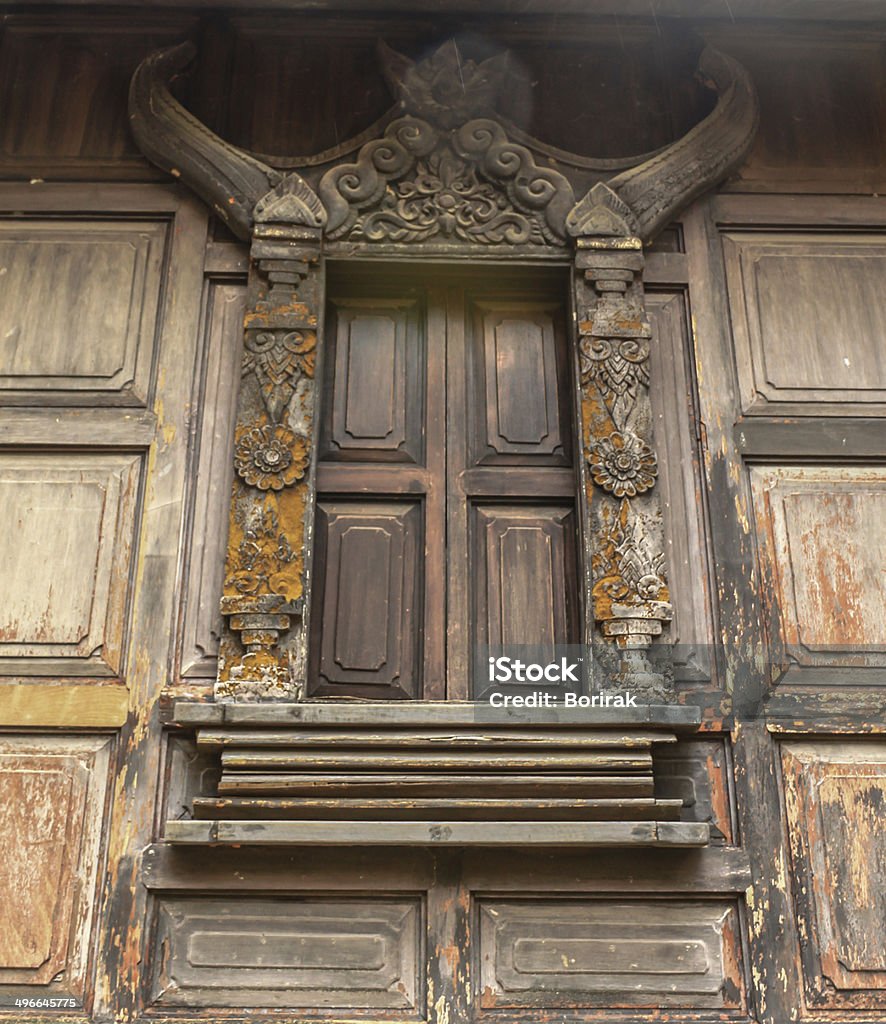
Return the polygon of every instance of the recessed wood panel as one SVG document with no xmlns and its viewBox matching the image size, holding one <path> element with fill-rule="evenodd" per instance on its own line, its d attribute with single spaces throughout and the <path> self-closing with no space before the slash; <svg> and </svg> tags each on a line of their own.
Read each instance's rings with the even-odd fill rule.
<svg viewBox="0 0 886 1024">
<path fill-rule="evenodd" d="M 493 504 L 474 507 L 472 520 L 472 563 L 470 575 L 472 583 L 476 642 L 482 646 L 527 645 L 546 649 L 576 641 L 577 586 L 576 580 L 574 512 L 570 507 L 535 505 L 525 507 Z"/>
<path fill-rule="evenodd" d="M 422 451 L 424 395 L 424 346 L 419 307 L 414 300 L 365 300 L 332 303 L 328 319 L 324 425 L 321 457 L 354 461 L 420 461 Z"/>
<path fill-rule="evenodd" d="M 147 399 L 155 345 L 162 264 L 166 247 L 166 224 L 147 221 L 82 221 L 70 219 L 0 220 L 0 401 L 44 401 L 75 404 L 144 405 Z"/>
<path fill-rule="evenodd" d="M 724 900 L 568 900 L 482 900 L 479 910 L 479 989 L 477 996 L 482 1010 L 528 1008 L 540 1009 L 644 1006 L 694 1008 L 741 1008 L 744 1002 L 737 911 L 733 904 Z"/>
<path fill-rule="evenodd" d="M 852 412 L 883 413 L 886 409 L 886 354 L 882 342 L 886 329 L 886 239 L 881 235 L 729 231 L 724 236 L 730 302 L 744 411 L 762 413 L 848 414 Z"/>
<path fill-rule="evenodd" d="M 734 845 L 734 837 L 731 777 L 731 764 L 727 748 L 721 738 L 684 740 L 671 744 L 660 744 L 654 749 L 655 779 L 655 794 L 657 798 L 680 799 L 683 803 L 681 819 L 708 823 L 711 830 L 711 842 L 715 845 Z"/>
<path fill-rule="evenodd" d="M 670 627 L 675 677 L 679 682 L 711 683 L 714 669 L 711 582 L 705 533 L 704 485 L 700 467 L 700 448 L 693 404 L 693 384 L 688 362 L 691 351 L 685 293 L 681 291 L 647 292 L 647 308 L 653 333 L 650 357 L 651 380 L 658 383 L 649 390 L 654 420 L 654 443 L 659 454 L 657 488 L 660 493 L 668 555 L 667 563 L 674 614 Z"/>
<path fill-rule="evenodd" d="M 351 502 L 319 502 L 317 513 L 317 556 L 321 571 L 314 600 L 319 617 L 315 689 L 319 694 L 336 692 L 337 687 L 347 686 L 349 694 L 404 697 L 418 695 L 421 610 L 422 605 L 421 510 L 417 503 Z"/>
<path fill-rule="evenodd" d="M 120 673 L 129 588 L 129 569 L 133 545 L 140 456 L 129 454 L 36 455 L 9 454 L 0 457 L 0 563 L 13 586 L 6 586 L 0 598 L 0 670 L 19 674 L 110 675 Z"/>
<path fill-rule="evenodd" d="M 562 327 L 552 305 L 514 301 L 489 301 L 484 299 L 476 303 L 473 310 L 473 356 L 475 364 L 472 406 L 468 411 L 468 421 L 472 426 L 474 457 L 477 462 L 564 464 L 568 461 L 568 388 L 558 381 L 565 376 L 562 348 Z"/>
<path fill-rule="evenodd" d="M 212 281 L 209 287 L 204 326 L 203 373 L 200 406 L 202 414 L 198 457 L 195 468 L 194 514 L 191 538 L 188 586 L 185 591 L 182 661 L 182 675 L 215 679 L 218 645 L 223 625 L 219 604 L 222 591 L 233 465 L 233 430 L 240 377 L 245 297 L 245 284 L 226 281 Z"/>
<path fill-rule="evenodd" d="M 882 572 L 886 559 L 886 476 L 881 468 L 844 468 L 827 466 L 791 467 L 753 467 L 751 472 L 763 578 L 772 583 L 762 588 L 772 621 L 776 621 L 790 666 L 848 666 L 862 672 L 863 667 L 886 664 L 886 595 Z M 870 669 L 870 684 L 882 686 L 882 673 Z M 829 671 L 824 678 L 829 682 L 840 682 L 841 675 Z M 789 668 L 785 682 L 791 680 L 793 669 Z"/>
<path fill-rule="evenodd" d="M 110 741 L 99 737 L 6 736 L 0 740 L 0 896 L 4 925 L 0 938 L 0 986 L 42 986 L 30 995 L 48 995 L 47 990 L 77 996 L 82 993 L 102 829 L 102 814 Z"/>
<path fill-rule="evenodd" d="M 801 935 L 806 937 L 800 952 L 808 1009 L 886 1009 L 886 939 L 882 925 L 886 918 L 886 835 L 883 816 L 886 809 L 886 744 L 845 739 L 840 742 L 789 742 L 783 748 L 785 796 L 793 875 L 792 891 Z"/>
<path fill-rule="evenodd" d="M 246 898 L 166 898 L 162 900 L 156 946 L 158 966 L 153 985 L 153 1000 L 161 1005 L 253 1007 L 359 1010 L 416 1010 L 420 991 L 421 909 L 417 900 L 355 899 L 338 901 L 313 898 L 277 900 Z"/>
</svg>

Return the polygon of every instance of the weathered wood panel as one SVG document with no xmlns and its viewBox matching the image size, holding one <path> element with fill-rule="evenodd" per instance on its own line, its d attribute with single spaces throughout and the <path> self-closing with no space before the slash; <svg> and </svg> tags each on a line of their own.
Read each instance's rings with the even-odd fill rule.
<svg viewBox="0 0 886 1024">
<path fill-rule="evenodd" d="M 0 671 L 29 675 L 114 675 L 120 672 L 129 590 L 129 570 L 136 529 L 136 504 L 141 458 L 131 454 L 33 454 L 0 455 L 0 488 L 3 528 L 0 532 L 0 561 L 16 586 L 6 587 L 0 600 Z"/>
<path fill-rule="evenodd" d="M 0 219 L 0 402 L 143 405 L 147 402 L 154 358 L 162 264 L 166 254 L 167 225 L 160 221 L 45 219 Z"/>
<path fill-rule="evenodd" d="M 744 413 L 756 414 L 870 414 L 886 412 L 886 361 L 881 340 L 886 332 L 886 241 L 879 234 L 752 231 L 725 231 L 723 241 Z M 802 358 L 798 358 L 798 346 L 802 344 Z"/>
<path fill-rule="evenodd" d="M 181 670 L 183 676 L 215 679 L 218 645 L 223 625 L 219 604 L 222 591 L 233 465 L 233 433 L 242 354 L 242 323 L 245 304 L 245 284 L 224 279 L 209 279 L 204 316 L 202 365 L 197 396 L 200 409 L 199 448 L 192 467 L 193 506 L 189 551 L 188 582 L 183 591 L 183 612 Z"/>
<path fill-rule="evenodd" d="M 481 899 L 479 909 L 479 989 L 475 995 L 483 1010 L 510 1008 L 538 1009 L 645 1006 L 695 1008 L 743 1008 L 744 1002 L 738 917 L 735 905 L 727 900 L 620 900 Z"/>
<path fill-rule="evenodd" d="M 884 183 L 884 140 L 880 129 L 886 112 L 882 38 L 877 33 L 848 29 L 835 33 L 815 33 L 798 24 L 794 30 L 756 30 L 743 26 L 723 24 L 712 26 L 705 34 L 708 40 L 742 62 L 752 77 L 759 97 L 761 118 L 755 145 L 731 188 L 788 192 L 844 191 L 880 192 Z M 759 12 L 770 14 L 768 3 Z"/>
<path fill-rule="evenodd" d="M 656 797 L 680 799 L 683 806 L 681 817 L 686 820 L 707 822 L 710 826 L 712 843 L 719 845 L 732 845 L 736 842 L 735 815 L 732 792 L 732 764 L 728 747 L 722 738 L 688 739 L 671 745 L 661 745 L 654 750 Z"/>
<path fill-rule="evenodd" d="M 332 694 L 345 685 L 353 695 L 369 696 L 414 697 L 420 692 L 421 610 L 423 583 L 421 509 L 415 502 L 392 503 L 359 501 L 320 502 L 317 509 L 318 561 L 323 573 L 317 582 L 316 599 L 320 615 L 320 639 L 316 659 L 316 678 L 312 680 L 312 693 Z"/>
<path fill-rule="evenodd" d="M 310 898 L 277 900 L 166 897 L 160 903 L 152 1002 L 165 1006 L 254 1007 L 390 1011 L 419 1010 L 422 959 L 421 908 L 419 900 L 365 898 L 342 900 Z"/>
<path fill-rule="evenodd" d="M 772 591 L 764 590 L 763 597 L 770 609 L 770 621 L 779 623 L 780 635 L 773 639 L 784 646 L 785 684 L 802 678 L 802 668 L 822 667 L 818 675 L 822 683 L 859 682 L 882 686 L 882 672 L 870 667 L 886 663 L 886 595 L 882 580 L 882 567 L 886 560 L 886 537 L 882 525 L 886 517 L 886 480 L 880 468 L 843 468 L 827 466 L 753 467 L 751 473 L 763 573 L 774 582 Z"/>
<path fill-rule="evenodd" d="M 102 737 L 63 737 L 8 735 L 0 738 L 0 896 L 4 925 L 0 939 L 0 999 L 5 986 L 38 986 L 31 995 L 69 994 L 79 1000 L 83 995 L 92 924 L 95 912 L 94 896 L 99 865 L 110 740 Z"/>
<path fill-rule="evenodd" d="M 886 938 L 882 927 L 886 916 L 886 835 L 883 818 L 886 807 L 886 746 L 881 741 L 786 741 L 782 751 L 788 835 L 793 873 L 791 889 L 801 938 L 800 955 L 807 1003 L 803 1017 L 817 1015 L 821 1010 L 886 1009 Z"/>
</svg>

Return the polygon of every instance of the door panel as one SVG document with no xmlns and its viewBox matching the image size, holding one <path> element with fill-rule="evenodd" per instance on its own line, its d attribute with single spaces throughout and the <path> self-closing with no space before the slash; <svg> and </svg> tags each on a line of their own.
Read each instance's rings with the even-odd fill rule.
<svg viewBox="0 0 886 1024">
<path fill-rule="evenodd" d="M 478 505 L 474 507 L 473 527 L 474 537 L 472 573 L 477 644 L 494 646 L 524 644 L 550 649 L 556 644 L 567 644 L 577 631 L 577 602 L 575 564 L 575 526 L 573 509 L 569 507 Z"/>
<path fill-rule="evenodd" d="M 333 372 L 327 373 L 320 458 L 354 461 L 422 461 L 424 404 L 423 383 L 425 372 L 425 333 L 421 328 L 422 312 L 416 300 L 362 299 L 331 303 L 327 323 L 327 346 L 325 357 Z"/>
<path fill-rule="evenodd" d="M 319 696 L 346 691 L 354 696 L 391 697 L 414 697 L 418 694 L 421 647 L 422 564 L 421 511 L 419 503 L 371 503 L 357 501 L 318 502 L 316 524 L 319 544 L 316 563 L 322 568 L 314 586 L 318 612 L 322 619 L 322 642 L 318 652 L 314 685 Z"/>
<path fill-rule="evenodd" d="M 556 309 L 544 305 L 479 299 L 473 303 L 472 316 L 474 365 L 468 416 L 475 429 L 472 439 L 473 461 L 480 463 L 513 462 L 522 456 L 535 464 L 565 464 L 564 448 L 568 443 L 568 390 L 557 379 L 563 377 L 562 354 L 558 351 L 557 336 L 561 332 L 559 323 L 555 325 Z"/>
</svg>

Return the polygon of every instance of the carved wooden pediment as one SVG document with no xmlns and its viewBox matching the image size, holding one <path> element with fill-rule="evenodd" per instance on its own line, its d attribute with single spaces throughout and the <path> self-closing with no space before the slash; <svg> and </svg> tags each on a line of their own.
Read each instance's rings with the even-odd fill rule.
<svg viewBox="0 0 886 1024">
<path fill-rule="evenodd" d="M 572 174 L 570 168 L 596 166 L 586 155 L 558 154 L 558 170 L 547 156 L 548 147 L 515 131 L 496 115 L 496 104 L 507 79 L 508 54 L 504 53 L 477 64 L 463 58 L 451 40 L 417 63 L 381 44 L 380 64 L 396 100 L 394 109 L 378 126 L 318 157 L 282 161 L 288 170 L 273 168 L 273 158 L 256 156 L 222 141 L 184 109 L 169 92 L 168 80 L 190 62 L 194 48 L 187 44 L 160 51 L 145 60 L 133 78 L 129 107 L 133 132 L 145 155 L 198 191 L 236 234 L 248 239 L 255 219 L 324 228 L 327 239 L 387 244 L 446 241 L 454 244 L 565 247 L 569 238 L 585 235 L 636 235 L 648 242 L 687 202 L 726 176 L 743 159 L 756 129 L 757 103 L 748 75 L 739 63 L 708 46 L 699 60 L 699 77 L 719 94 L 716 108 L 687 135 L 649 157 L 617 162 L 629 168 L 584 192 L 588 173 Z"/>
</svg>

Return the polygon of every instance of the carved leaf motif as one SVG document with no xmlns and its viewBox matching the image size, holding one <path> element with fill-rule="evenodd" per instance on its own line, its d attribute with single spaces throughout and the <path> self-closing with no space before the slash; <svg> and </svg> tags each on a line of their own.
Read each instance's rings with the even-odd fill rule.
<svg viewBox="0 0 886 1024">
<path fill-rule="evenodd" d="M 316 332 L 309 330 L 246 331 L 242 374 L 254 373 L 258 381 L 267 410 L 272 421 L 278 424 L 301 377 L 313 378 L 315 365 Z"/>
<path fill-rule="evenodd" d="M 606 524 L 600 536 L 600 545 L 594 559 L 594 577 L 593 594 L 595 605 L 607 606 L 614 602 L 627 605 L 640 605 L 666 597 L 667 589 L 664 577 L 664 554 L 659 551 L 644 525 L 643 518 L 635 513 L 628 499 L 623 497 L 616 514 L 608 510 Z"/>
<path fill-rule="evenodd" d="M 585 336 L 581 339 L 579 349 L 582 384 L 594 383 L 611 413 L 619 403 L 619 415 L 616 420 L 621 425 L 640 394 L 640 388 L 648 388 L 650 381 L 648 363 L 650 352 L 648 341 L 644 338 L 611 339 Z"/>
</svg>

